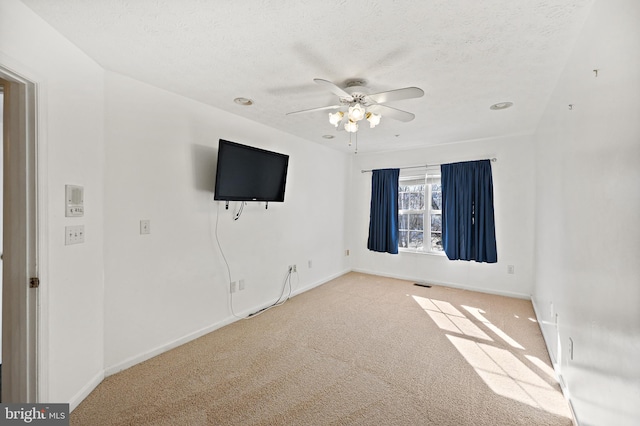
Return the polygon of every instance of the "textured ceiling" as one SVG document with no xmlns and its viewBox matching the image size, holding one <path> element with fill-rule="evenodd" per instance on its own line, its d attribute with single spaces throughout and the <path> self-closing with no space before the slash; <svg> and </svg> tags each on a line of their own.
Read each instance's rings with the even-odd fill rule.
<svg viewBox="0 0 640 426">
<path fill-rule="evenodd" d="M 364 78 L 371 93 L 411 86 L 423 88 L 425 97 L 392 102 L 387 105 L 414 113 L 417 118 L 406 124 L 383 116 L 381 124 L 373 130 L 362 124 L 359 134 L 359 152 L 388 150 L 532 132 L 535 128 L 593 0 L 257 0 L 236 1 L 190 0 L 21 0 L 107 70 L 114 71 L 324 145 L 346 150 L 349 134 L 330 125 L 326 111 L 286 116 L 287 112 L 336 104 L 337 97 L 312 81 L 316 77 L 342 84 L 351 78 Z M 488 106 L 502 101 L 514 102 L 512 109 L 491 111 Z M 246 108 L 232 102 L 235 97 L 252 98 L 254 105 Z M 331 133 L 335 139 L 322 139 Z"/>
</svg>

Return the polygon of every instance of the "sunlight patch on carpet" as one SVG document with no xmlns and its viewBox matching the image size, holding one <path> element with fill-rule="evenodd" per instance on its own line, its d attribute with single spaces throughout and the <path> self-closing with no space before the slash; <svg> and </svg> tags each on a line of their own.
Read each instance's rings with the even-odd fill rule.
<svg viewBox="0 0 640 426">
<path fill-rule="evenodd" d="M 556 377 L 555 372 L 552 367 L 551 367 L 546 363 L 540 359 L 534 356 L 529 355 L 525 355 L 526 358 L 539 369 L 545 373 L 549 378 L 553 380 L 557 380 Z"/>
<path fill-rule="evenodd" d="M 492 341 L 492 339 L 468 318 L 458 310 L 454 306 L 447 302 L 431 299 L 413 295 L 413 299 L 420 305 L 436 324 L 440 328 L 446 331 L 460 334 L 485 340 Z"/>
<path fill-rule="evenodd" d="M 473 368 L 491 390 L 497 394 L 549 412 L 558 415 L 569 418 L 570 414 L 562 394 L 551 386 L 510 352 L 504 349 L 477 342 L 461 337 L 447 335 L 447 337 L 465 359 Z"/>
<path fill-rule="evenodd" d="M 507 343 L 513 347 L 517 349 L 526 349 L 498 327 L 493 324 L 486 318 L 482 314 L 486 312 L 478 308 L 462 305 L 462 307 L 470 313 L 474 317 L 479 321 L 480 321 L 488 328 L 496 334 L 501 338 Z"/>
<path fill-rule="evenodd" d="M 448 339 L 489 388 L 496 394 L 563 417 L 572 418 L 563 394 L 551 385 L 556 379 L 552 368 L 536 357 L 525 354 L 523 346 L 484 316 L 485 311 L 476 307 L 461 305 L 467 316 L 449 302 L 413 295 L 412 297 L 416 302 L 445 334 Z M 481 327 L 491 332 L 511 347 L 511 352 L 507 347 L 491 338 Z M 548 376 L 546 381 L 543 376 Z"/>
</svg>

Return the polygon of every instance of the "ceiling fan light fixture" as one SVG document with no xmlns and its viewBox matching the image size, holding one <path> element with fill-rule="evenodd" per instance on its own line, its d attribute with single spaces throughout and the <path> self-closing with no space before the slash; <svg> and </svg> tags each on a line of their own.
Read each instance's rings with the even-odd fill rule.
<svg viewBox="0 0 640 426">
<path fill-rule="evenodd" d="M 372 113 L 371 112 L 367 112 L 366 117 L 370 124 L 370 128 L 373 128 L 379 124 L 381 119 L 381 115 Z"/>
<path fill-rule="evenodd" d="M 358 124 L 350 119 L 344 124 L 344 128 L 347 132 L 354 133 L 358 131 Z"/>
<path fill-rule="evenodd" d="M 424 95 L 424 91 L 417 87 L 407 87 L 370 94 L 365 81 L 361 79 L 353 79 L 346 82 L 347 91 L 330 81 L 314 77 L 314 82 L 324 87 L 334 94 L 338 96 L 339 104 L 330 105 L 287 113 L 286 115 L 331 110 L 328 121 L 338 129 L 341 124 L 350 135 L 349 139 L 350 143 L 354 132 L 356 141 L 356 153 L 357 151 L 357 133 L 359 129 L 358 121 L 365 119 L 369 122 L 370 128 L 376 127 L 381 122 L 381 115 L 372 111 L 384 112 L 386 117 L 403 122 L 408 122 L 414 119 L 415 115 L 409 112 L 383 105 L 388 102 L 409 99 L 418 98 Z M 327 140 L 331 135 L 323 135 Z"/>
<path fill-rule="evenodd" d="M 358 102 L 354 105 L 349 107 L 349 109 L 348 116 L 351 121 L 356 122 L 363 119 L 365 116 L 366 111 L 365 110 Z"/>
<path fill-rule="evenodd" d="M 340 111 L 333 113 L 329 113 L 329 122 L 337 128 L 339 124 L 342 120 L 345 114 L 341 111 Z"/>
</svg>

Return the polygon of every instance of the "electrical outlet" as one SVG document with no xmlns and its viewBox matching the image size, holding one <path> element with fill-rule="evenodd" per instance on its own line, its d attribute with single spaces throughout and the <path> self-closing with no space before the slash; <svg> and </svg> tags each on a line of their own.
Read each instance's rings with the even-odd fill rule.
<svg viewBox="0 0 640 426">
<path fill-rule="evenodd" d="M 296 272 L 297 272 L 297 265 L 294 264 L 293 266 L 293 270 L 291 271 Z"/>
<path fill-rule="evenodd" d="M 507 273 L 509 274 L 513 274 L 515 273 L 514 266 L 515 265 L 508 265 L 507 269 Z"/>
<path fill-rule="evenodd" d="M 230 283 L 230 293 L 235 293 L 236 291 L 236 282 L 234 281 Z"/>
<path fill-rule="evenodd" d="M 245 289 L 245 281 L 244 279 L 240 279 L 238 283 L 239 284 L 238 288 L 239 286 L 239 291 L 241 291 Z"/>
</svg>

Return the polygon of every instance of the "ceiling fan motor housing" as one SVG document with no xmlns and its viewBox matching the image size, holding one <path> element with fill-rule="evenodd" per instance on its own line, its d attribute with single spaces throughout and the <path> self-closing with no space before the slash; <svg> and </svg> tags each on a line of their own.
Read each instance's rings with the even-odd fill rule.
<svg viewBox="0 0 640 426">
<path fill-rule="evenodd" d="M 358 92 L 353 92 L 350 97 L 342 97 L 340 98 L 340 102 L 344 105 L 351 105 L 357 103 L 359 103 L 364 106 L 368 106 L 372 103 L 366 99 L 366 95 L 362 93 Z"/>
</svg>

